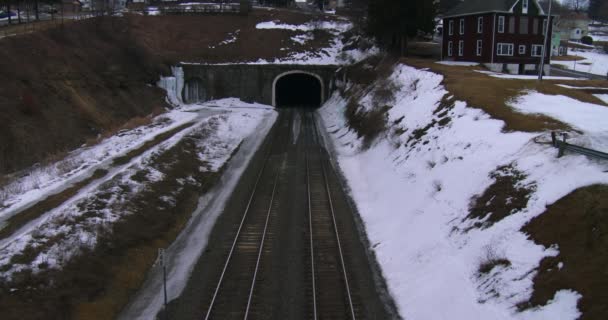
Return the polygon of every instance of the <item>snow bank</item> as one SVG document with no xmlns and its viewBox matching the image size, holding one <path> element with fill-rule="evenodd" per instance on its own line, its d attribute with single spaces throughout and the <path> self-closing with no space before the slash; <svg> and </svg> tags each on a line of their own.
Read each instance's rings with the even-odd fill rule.
<svg viewBox="0 0 608 320">
<path fill-rule="evenodd" d="M 163 116 L 169 119 L 174 119 L 168 127 L 175 127 L 176 120 L 187 120 L 195 124 L 176 133 L 166 140 L 130 160 L 127 164 L 117 166 L 107 165 L 109 172 L 103 179 L 99 179 L 84 187 L 74 196 L 62 204 L 29 223 L 7 238 L 0 239 L 0 265 L 3 270 L 0 274 L 0 278 L 10 279 L 13 273 L 25 269 L 37 272 L 41 263 L 47 268 L 59 268 L 85 248 L 93 248 L 96 244 L 98 233 L 129 214 L 128 210 L 114 210 L 118 204 L 122 204 L 147 187 L 133 176 L 143 170 L 148 170 L 147 180 L 152 182 L 164 179 L 160 172 L 152 167 L 153 159 L 171 148 L 183 139 L 204 131 L 210 131 L 203 140 L 197 141 L 199 146 L 197 156 L 208 166 L 200 170 L 216 171 L 224 165 L 236 149 L 247 138 L 257 137 L 256 131 L 258 126 L 272 117 L 275 112 L 268 107 L 239 102 L 234 98 L 224 101 L 213 101 L 203 105 L 187 106 L 171 111 Z M 88 156 L 91 162 L 107 162 L 115 158 L 117 154 L 124 154 L 135 145 L 142 144 L 153 137 L 151 133 L 160 133 L 152 128 L 137 128 L 146 133 L 138 135 L 138 130 L 131 134 L 125 133 L 108 139 L 99 145 L 79 154 Z M 30 264 L 21 264 L 11 263 L 11 258 L 21 253 L 29 247 L 42 249 Z M 88 204 L 95 203 L 96 199 L 102 199 L 103 207 L 94 219 L 83 218 L 87 213 Z M 66 183 L 65 179 L 58 177 L 56 183 Z M 47 247 L 46 243 L 51 241 L 55 244 Z M 122 186 L 127 186 L 129 191 L 124 191 Z M 174 199 L 165 199 L 168 203 Z"/>
<path fill-rule="evenodd" d="M 437 61 L 436 63 L 438 64 L 454 66 L 477 66 L 480 64 L 476 62 L 471 62 L 453 61 Z"/>
<path fill-rule="evenodd" d="M 585 60 L 577 61 L 552 61 L 552 65 L 561 65 L 565 67 L 570 70 L 580 71 L 604 76 L 608 73 L 608 54 L 605 53 L 599 50 L 580 50 L 570 49 L 570 54 L 572 55 L 579 56 L 585 58 Z"/>
<path fill-rule="evenodd" d="M 554 148 L 532 142 L 539 134 L 515 132 L 503 133 L 504 122 L 491 118 L 481 110 L 468 107 L 465 102 L 456 101 L 453 107 L 434 113 L 443 98 L 450 95 L 441 84 L 443 76 L 399 64 L 390 78 L 400 88 L 388 113 L 389 130 L 367 150 L 363 150 L 355 132 L 348 127 L 344 113 L 348 101 L 335 94 L 319 111 L 337 163 L 344 174 L 391 293 L 404 319 L 576 319 L 579 314 L 576 304 L 581 294 L 567 290 L 558 291 L 549 305 L 519 313 L 515 305 L 530 298 L 535 270 L 541 258 L 558 254 L 557 248 L 546 248 L 535 244 L 519 230 L 530 220 L 545 211 L 545 206 L 558 200 L 576 188 L 596 183 L 608 183 L 608 177 L 602 173 L 608 167 L 581 156 L 571 155 L 558 159 Z M 535 186 L 527 207 L 484 229 L 473 228 L 475 221 L 467 219 L 471 198 L 482 193 L 494 182 L 489 174 L 502 165 L 509 165 L 527 175 L 523 183 Z M 490 255 L 510 260 L 510 266 L 496 266 L 487 274 L 479 274 L 479 267 Z M 360 101 L 362 110 L 370 109 L 373 100 L 364 96 Z M 570 102 L 561 99 L 553 103 L 565 104 Z"/>
<path fill-rule="evenodd" d="M 588 103 L 581 102 L 572 98 L 560 95 L 547 95 L 532 91 L 516 98 L 508 104 L 521 113 L 544 114 L 569 124 L 580 130 L 592 133 L 608 133 L 608 108 L 604 106 Z"/>
<path fill-rule="evenodd" d="M 538 79 L 538 75 L 515 75 L 499 73 L 488 71 L 478 70 L 474 70 L 477 72 L 486 74 L 492 77 L 504 79 L 509 79 L 530 80 L 534 80 Z M 548 80 L 582 80 L 579 78 L 565 77 L 549 76 L 543 76 L 543 79 Z"/>
<path fill-rule="evenodd" d="M 310 22 L 305 24 L 297 25 L 279 23 L 275 21 L 269 21 L 267 22 L 261 22 L 256 25 L 256 29 L 280 29 L 296 31 L 310 31 L 318 29 L 325 30 L 334 30 L 340 32 L 344 32 L 352 28 L 352 23 L 344 21 L 339 22 L 335 21 L 326 21 Z"/>
<path fill-rule="evenodd" d="M 608 104 L 608 94 L 596 94 L 595 96 L 603 101 L 607 104 Z"/>
</svg>

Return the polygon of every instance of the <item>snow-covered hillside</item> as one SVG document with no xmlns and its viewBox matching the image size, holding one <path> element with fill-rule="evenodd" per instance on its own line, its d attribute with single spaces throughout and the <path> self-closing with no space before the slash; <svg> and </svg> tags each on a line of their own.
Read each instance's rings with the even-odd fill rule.
<svg viewBox="0 0 608 320">
<path fill-rule="evenodd" d="M 389 80 L 397 90 L 388 105 L 386 131 L 367 148 L 355 130 L 349 127 L 344 111 L 353 103 L 335 93 L 319 112 L 327 133 L 325 138 L 332 147 L 335 160 L 344 174 L 391 293 L 395 299 L 401 316 L 406 319 L 574 319 L 581 315 L 576 305 L 581 293 L 570 290 L 559 290 L 547 305 L 519 312 L 515 305 L 530 298 L 537 266 L 543 257 L 557 255 L 560 248 L 536 245 L 521 229 L 526 223 L 546 210 L 546 205 L 553 203 L 577 188 L 598 183 L 608 183 L 607 164 L 572 154 L 556 159 L 557 150 L 547 144 L 549 133 L 503 132 L 504 122 L 490 118 L 486 113 L 454 99 L 442 84 L 443 76 L 428 71 L 416 69 L 402 64 L 396 66 Z M 543 113 L 554 116 L 580 130 L 584 134 L 572 134 L 574 142 L 600 148 L 608 130 L 608 115 L 604 106 L 586 104 L 561 96 L 546 96 L 532 91 L 510 103 L 517 111 L 527 113 Z M 471 209 L 486 189 L 505 179 L 511 179 L 514 194 L 505 198 L 502 207 L 510 208 L 501 217 L 497 214 L 501 208 L 476 216 Z M 386 85 L 385 81 L 381 86 L 377 84 L 357 101 L 360 111 L 373 110 L 375 92 Z M 495 196 L 477 206 L 492 208 Z M 594 112 L 593 116 L 575 117 L 578 113 Z"/>
</svg>

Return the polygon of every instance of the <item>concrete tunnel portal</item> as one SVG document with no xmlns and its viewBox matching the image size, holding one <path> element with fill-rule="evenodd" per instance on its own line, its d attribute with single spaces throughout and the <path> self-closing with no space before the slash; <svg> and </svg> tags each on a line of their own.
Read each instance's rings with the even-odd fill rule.
<svg viewBox="0 0 608 320">
<path fill-rule="evenodd" d="M 328 65 L 248 64 L 208 64 L 188 64 L 184 63 L 180 65 L 183 82 L 179 83 L 179 77 L 175 89 L 185 103 L 195 103 L 226 98 L 238 98 L 245 102 L 266 104 L 279 108 L 299 107 L 318 108 L 328 99 L 337 76 L 338 66 Z"/>
<path fill-rule="evenodd" d="M 298 107 L 315 108 L 320 107 L 323 101 L 324 93 L 323 81 L 320 76 L 313 73 L 298 71 L 289 71 L 276 77 L 273 84 L 273 106 L 280 108 Z"/>
</svg>

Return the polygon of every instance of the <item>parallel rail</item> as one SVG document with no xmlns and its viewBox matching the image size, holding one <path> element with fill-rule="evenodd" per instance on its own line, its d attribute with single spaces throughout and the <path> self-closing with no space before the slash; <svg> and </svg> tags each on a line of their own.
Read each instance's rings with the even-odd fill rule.
<svg viewBox="0 0 608 320">
<path fill-rule="evenodd" d="M 319 143 L 314 114 L 310 114 L 310 118 L 303 122 L 309 123 L 308 138 L 312 156 L 318 158 L 318 161 L 311 161 L 310 157 L 306 155 L 306 166 L 308 198 L 311 263 L 313 302 L 313 319 L 356 319 L 357 310 L 353 301 L 338 227 L 335 215 L 332 196 L 323 159 L 323 152 Z"/>
<path fill-rule="evenodd" d="M 247 319 L 251 311 L 251 303 L 255 288 L 256 280 L 261 261 L 270 220 L 274 205 L 280 171 L 278 164 L 274 164 L 276 168 L 272 168 L 273 149 L 275 142 L 274 137 L 270 144 L 264 163 L 257 176 L 247 204 L 232 242 L 222 270 L 206 310 L 205 319 Z M 269 173 L 273 179 L 268 179 Z"/>
</svg>

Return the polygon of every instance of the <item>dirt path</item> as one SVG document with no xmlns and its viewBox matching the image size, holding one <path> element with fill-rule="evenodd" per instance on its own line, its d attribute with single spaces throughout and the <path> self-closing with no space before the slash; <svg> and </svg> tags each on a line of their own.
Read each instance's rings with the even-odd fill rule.
<svg viewBox="0 0 608 320">
<path fill-rule="evenodd" d="M 199 259 L 182 294 L 169 305 L 169 319 L 242 319 L 246 312 L 251 319 L 313 319 L 316 310 L 317 319 L 349 319 L 354 312 L 357 319 L 397 319 L 395 308 L 370 255 L 363 230 L 350 206 L 341 184 L 328 159 L 326 151 L 320 146 L 310 112 L 292 109 L 282 111 L 275 126 L 245 172 L 213 229 L 206 249 Z M 338 230 L 343 258 L 340 258 L 334 228 Z M 330 217 L 329 202 L 335 213 L 335 226 Z M 311 256 L 311 235 L 312 230 L 314 252 Z M 311 195 L 309 212 L 308 189 Z M 313 277 L 317 284 L 313 290 Z"/>
</svg>

